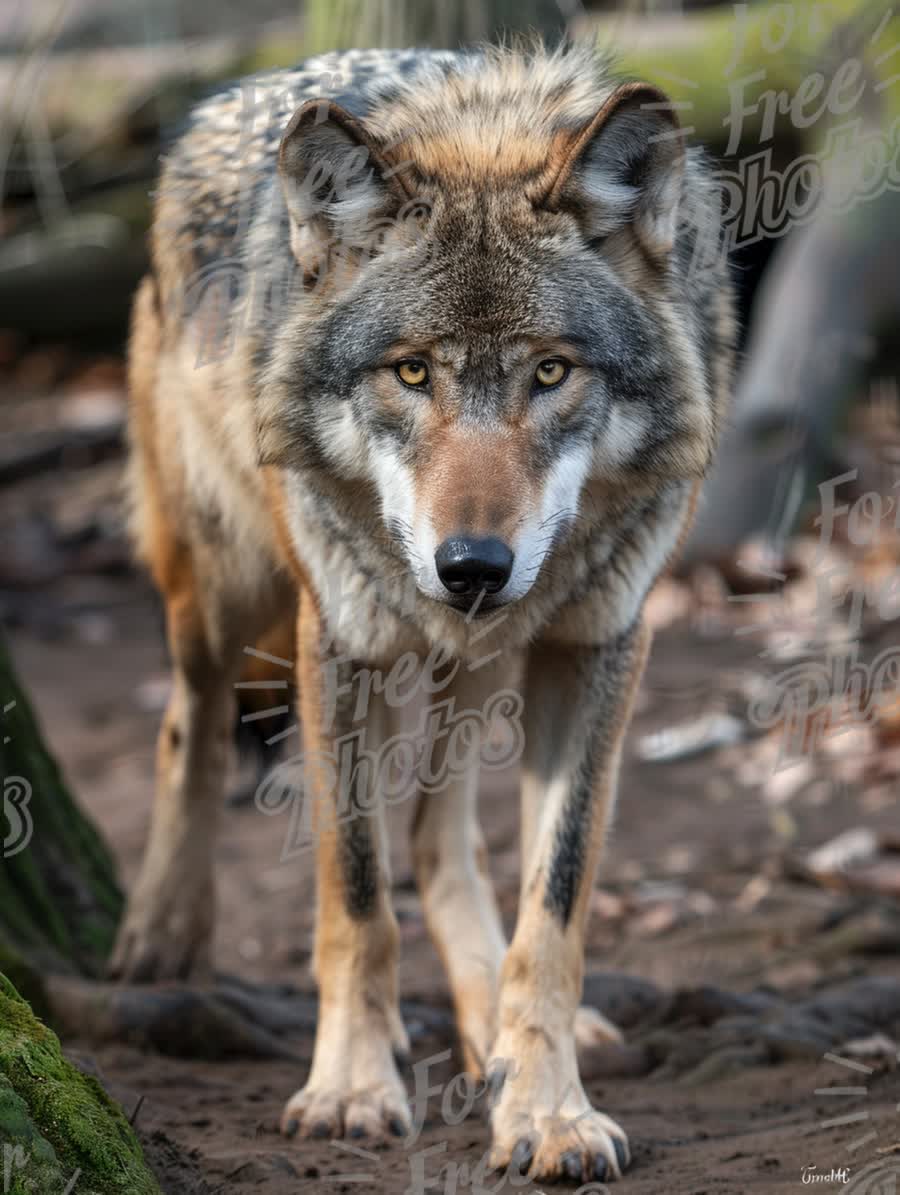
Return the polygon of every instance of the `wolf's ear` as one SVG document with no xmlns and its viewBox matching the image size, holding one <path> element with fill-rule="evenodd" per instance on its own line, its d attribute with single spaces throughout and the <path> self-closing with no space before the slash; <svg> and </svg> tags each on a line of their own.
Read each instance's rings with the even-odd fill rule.
<svg viewBox="0 0 900 1195">
<path fill-rule="evenodd" d="M 371 248 L 373 230 L 395 215 L 411 199 L 397 168 L 385 158 L 361 123 L 333 101 L 312 99 L 297 109 L 286 129 L 279 148 L 278 170 L 290 218 L 292 252 L 303 267 L 313 270 L 331 245 L 344 250 Z"/>
<path fill-rule="evenodd" d="M 563 160 L 543 203 L 552 210 L 572 210 L 579 217 L 589 238 L 600 238 L 629 224 L 642 245 L 655 258 L 665 257 L 674 244 L 684 157 L 684 137 L 671 102 L 656 88 L 644 83 L 626 83 L 618 87 L 588 124 L 567 145 Z"/>
</svg>

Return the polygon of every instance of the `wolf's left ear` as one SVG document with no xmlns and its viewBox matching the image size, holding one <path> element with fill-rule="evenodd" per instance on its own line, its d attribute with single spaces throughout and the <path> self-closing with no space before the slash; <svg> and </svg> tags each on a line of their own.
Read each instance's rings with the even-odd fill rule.
<svg viewBox="0 0 900 1195">
<path fill-rule="evenodd" d="M 330 245 L 353 249 L 370 248 L 373 229 L 396 214 L 411 199 L 398 170 L 384 155 L 361 123 L 333 101 L 313 99 L 297 109 L 285 131 L 279 149 L 278 170 L 290 217 L 292 250 L 299 263 L 312 270 Z"/>
<path fill-rule="evenodd" d="M 655 258 L 663 258 L 674 245 L 684 158 L 684 137 L 671 102 L 656 88 L 640 82 L 621 84 L 592 119 L 570 142 L 542 205 L 553 210 L 571 209 L 579 217 L 589 238 L 600 238 L 629 225 L 645 249 Z"/>
</svg>

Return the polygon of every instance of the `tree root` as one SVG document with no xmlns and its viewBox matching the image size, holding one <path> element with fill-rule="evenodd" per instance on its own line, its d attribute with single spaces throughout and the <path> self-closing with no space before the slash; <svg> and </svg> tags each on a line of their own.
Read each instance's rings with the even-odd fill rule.
<svg viewBox="0 0 900 1195">
<path fill-rule="evenodd" d="M 235 1057 L 302 1061 L 290 1038 L 313 1037 L 317 1016 L 317 998 L 282 985 L 254 985 L 234 977 L 221 975 L 208 987 L 173 982 L 150 985 L 121 985 L 56 974 L 44 978 L 44 992 L 48 1018 L 62 1036 L 76 1036 L 93 1044 L 124 1042 L 172 1056 L 213 1060 Z M 449 1011 L 406 1002 L 401 1008 L 411 1039 L 416 1040 L 433 1033 L 447 1034 L 453 1025 Z"/>
<path fill-rule="evenodd" d="M 115 985 L 66 976 L 46 977 L 46 997 L 52 1022 L 62 1035 L 74 1035 L 93 1043 L 124 1042 L 174 1056 L 214 1060 L 236 1056 L 299 1061 L 299 1056 L 267 1026 L 275 1023 L 264 1001 L 254 1008 L 253 1000 L 246 995 L 238 1008 L 229 989 L 200 989 L 177 983 L 148 986 Z"/>
</svg>

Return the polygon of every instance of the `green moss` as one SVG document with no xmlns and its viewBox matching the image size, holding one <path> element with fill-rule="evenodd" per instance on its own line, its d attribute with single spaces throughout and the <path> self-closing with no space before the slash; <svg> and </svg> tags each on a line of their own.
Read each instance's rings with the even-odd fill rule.
<svg viewBox="0 0 900 1195">
<path fill-rule="evenodd" d="M 641 25 L 629 24 L 628 17 L 604 18 L 598 25 L 598 40 L 613 49 L 632 46 L 617 57 L 623 70 L 658 84 L 672 99 L 684 105 L 680 112 L 682 122 L 718 149 L 729 140 L 728 117 L 734 103 L 738 107 L 760 101 L 766 91 L 784 92 L 793 100 L 807 77 L 821 71 L 827 76 L 822 93 L 802 107 L 806 114 L 817 111 L 824 101 L 831 70 L 856 54 L 864 61 L 869 77 L 862 100 L 846 115 L 832 117 L 826 112 L 806 131 L 793 127 L 790 115 L 779 112 L 773 121 L 777 135 L 800 141 L 805 149 L 813 149 L 831 123 L 835 125 L 859 116 L 872 98 L 880 106 L 882 127 L 887 128 L 900 112 L 898 88 L 873 89 L 886 83 L 896 68 L 888 53 L 900 35 L 900 19 L 896 18 L 861 36 L 858 49 L 835 53 L 828 45 L 840 22 L 855 18 L 864 30 L 865 0 L 832 0 L 828 3 L 751 5 L 744 25 L 731 4 L 683 16 L 672 28 L 672 38 L 658 44 L 643 41 Z M 757 112 L 744 116 L 739 154 L 751 153 L 759 141 L 765 104 L 760 102 Z M 752 74 L 763 76 L 750 83 Z"/>
<path fill-rule="evenodd" d="M 8 1079 L 0 1073 L 0 1138 L 4 1148 L 0 1156 L 0 1167 L 4 1168 L 0 1181 L 9 1195 L 47 1195 L 65 1190 L 67 1180 L 53 1147 L 37 1130 L 31 1120 L 24 1100 L 17 1095 Z"/>
<path fill-rule="evenodd" d="M 62 1195 L 76 1170 L 81 1172 L 74 1189 L 75 1195 L 160 1195 L 158 1185 L 144 1163 L 140 1146 L 122 1110 L 109 1098 L 95 1079 L 80 1072 L 63 1058 L 58 1039 L 33 1013 L 4 975 L 0 974 L 0 1143 L 23 1147 L 26 1157 L 24 1165 L 12 1164 L 10 1195 Z"/>
</svg>

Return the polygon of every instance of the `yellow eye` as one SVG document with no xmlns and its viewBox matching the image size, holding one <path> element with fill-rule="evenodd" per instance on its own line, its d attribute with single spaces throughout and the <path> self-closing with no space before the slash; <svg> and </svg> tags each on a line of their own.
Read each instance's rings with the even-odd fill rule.
<svg viewBox="0 0 900 1195">
<path fill-rule="evenodd" d="M 409 387 L 419 388 L 427 384 L 429 376 L 427 367 L 420 361 L 414 360 L 400 361 L 395 367 L 395 372 L 400 381 Z"/>
<path fill-rule="evenodd" d="M 535 374 L 535 379 L 540 387 L 552 387 L 558 385 L 565 380 L 569 372 L 569 367 L 566 362 L 559 359 L 547 359 L 538 364 Z"/>
</svg>

